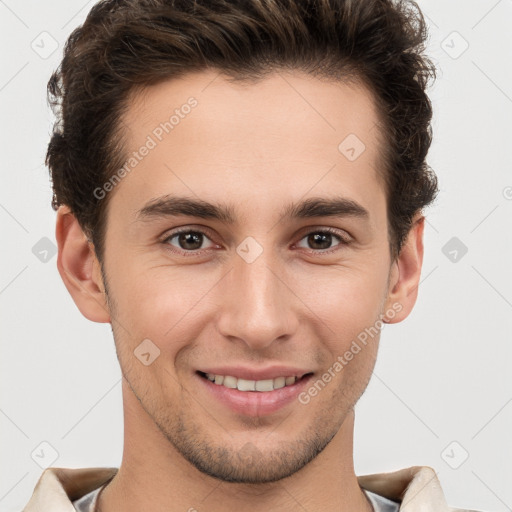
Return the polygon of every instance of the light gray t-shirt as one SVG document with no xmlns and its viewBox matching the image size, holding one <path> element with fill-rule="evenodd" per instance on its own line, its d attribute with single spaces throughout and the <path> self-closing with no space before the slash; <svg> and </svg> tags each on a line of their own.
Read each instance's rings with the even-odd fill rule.
<svg viewBox="0 0 512 512">
<path fill-rule="evenodd" d="M 369 499 L 374 509 L 374 512 L 399 512 L 399 504 L 393 501 L 378 495 L 370 491 L 363 489 L 363 490 Z M 103 486 L 101 486 L 73 502 L 73 505 L 77 512 L 94 512 L 97 498 L 98 495 Z"/>
</svg>

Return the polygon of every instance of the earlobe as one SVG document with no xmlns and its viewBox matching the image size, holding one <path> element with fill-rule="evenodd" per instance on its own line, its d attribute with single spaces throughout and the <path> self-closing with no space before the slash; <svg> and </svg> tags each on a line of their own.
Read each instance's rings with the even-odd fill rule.
<svg viewBox="0 0 512 512">
<path fill-rule="evenodd" d="M 96 257 L 93 245 L 87 238 L 77 220 L 68 207 L 63 205 L 58 208 L 56 227 L 56 237 L 58 249 L 57 267 L 63 281 L 78 308 L 85 317 L 92 321 L 104 323 L 110 322 L 110 318 L 101 274 L 100 265 Z"/>
<path fill-rule="evenodd" d="M 414 219 L 406 240 L 397 259 L 393 264 L 389 286 L 388 297 L 386 301 L 386 307 L 383 320 L 386 323 L 397 323 L 403 320 L 409 315 L 413 308 L 417 298 L 418 289 L 421 273 L 424 249 L 423 244 L 423 235 L 425 218 L 421 215 L 417 215 Z"/>
</svg>

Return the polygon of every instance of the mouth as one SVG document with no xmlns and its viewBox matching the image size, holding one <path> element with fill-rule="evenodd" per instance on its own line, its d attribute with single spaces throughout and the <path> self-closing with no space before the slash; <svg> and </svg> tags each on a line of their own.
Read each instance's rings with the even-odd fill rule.
<svg viewBox="0 0 512 512">
<path fill-rule="evenodd" d="M 202 377 L 212 382 L 218 386 L 222 386 L 229 389 L 235 389 L 246 392 L 254 391 L 259 393 L 263 393 L 286 387 L 292 386 L 297 382 L 301 381 L 303 378 L 313 374 L 312 372 L 301 375 L 281 376 L 270 379 L 253 380 L 238 378 L 231 375 L 219 375 L 198 371 L 197 373 Z"/>
<path fill-rule="evenodd" d="M 238 415 L 255 418 L 273 414 L 295 403 L 299 404 L 298 397 L 304 390 L 313 376 L 313 372 L 292 376 L 279 376 L 272 379 L 256 380 L 249 380 L 199 371 L 195 371 L 197 380 L 206 394 L 223 408 L 227 408 Z"/>
<path fill-rule="evenodd" d="M 218 375 L 211 373 L 206 373 L 201 371 L 197 371 L 198 375 L 219 386 L 231 389 L 236 389 L 243 392 L 269 392 L 286 387 L 292 386 L 301 381 L 306 377 L 311 376 L 313 372 L 306 373 L 298 376 L 280 376 L 272 379 L 252 380 L 239 378 L 228 375 Z"/>
</svg>

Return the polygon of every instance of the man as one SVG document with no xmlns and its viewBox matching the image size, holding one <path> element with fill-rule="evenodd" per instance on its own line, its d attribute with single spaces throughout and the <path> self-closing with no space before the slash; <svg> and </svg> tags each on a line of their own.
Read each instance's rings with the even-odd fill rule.
<svg viewBox="0 0 512 512">
<path fill-rule="evenodd" d="M 437 183 L 425 160 L 431 140 L 431 106 L 425 90 L 433 66 L 422 54 L 425 23 L 414 2 L 395 4 L 391 0 L 231 1 L 111 0 L 95 4 L 83 26 L 70 35 L 61 66 L 49 82 L 50 97 L 57 108 L 58 120 L 47 153 L 57 213 L 58 270 L 80 313 L 94 322 L 110 322 L 121 368 L 125 429 L 121 468 L 46 469 L 24 511 L 63 510 L 114 512 L 159 511 L 450 511 L 432 467 L 413 467 L 390 473 L 356 476 L 353 467 L 354 406 L 366 388 L 375 363 L 382 324 L 404 321 L 416 302 L 423 255 L 423 210 L 436 196 Z"/>
</svg>

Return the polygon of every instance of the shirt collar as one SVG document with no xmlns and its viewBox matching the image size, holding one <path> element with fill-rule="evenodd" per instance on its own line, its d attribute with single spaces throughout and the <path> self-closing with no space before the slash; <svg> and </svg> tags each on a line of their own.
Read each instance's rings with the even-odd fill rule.
<svg viewBox="0 0 512 512">
<path fill-rule="evenodd" d="M 453 510 L 447 506 L 441 486 L 436 473 L 430 466 L 414 466 L 392 472 L 362 475 L 357 477 L 360 487 L 390 499 L 401 503 L 400 510 L 428 512 L 449 512 Z M 39 512 L 51 510 L 55 512 L 75 512 L 72 502 L 104 484 L 114 477 L 119 469 L 115 467 L 73 468 L 51 468 L 44 470 L 35 488 L 31 498 L 23 512 Z"/>
</svg>

